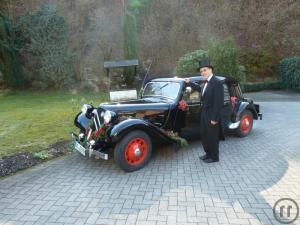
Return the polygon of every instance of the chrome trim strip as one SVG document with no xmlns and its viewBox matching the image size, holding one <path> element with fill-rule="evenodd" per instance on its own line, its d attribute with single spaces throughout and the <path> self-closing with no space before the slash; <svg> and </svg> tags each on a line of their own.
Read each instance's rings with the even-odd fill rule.
<svg viewBox="0 0 300 225">
<path fill-rule="evenodd" d="M 90 129 L 87 137 L 87 139 L 88 141 L 92 132 L 92 129 Z"/>
<path fill-rule="evenodd" d="M 99 116 L 97 111 L 96 109 L 96 114 L 99 126 L 100 128 L 101 125 Z"/>
<path fill-rule="evenodd" d="M 95 117 L 93 119 L 95 124 L 96 130 L 100 129 L 98 127 L 98 125 L 96 121 Z"/>
</svg>

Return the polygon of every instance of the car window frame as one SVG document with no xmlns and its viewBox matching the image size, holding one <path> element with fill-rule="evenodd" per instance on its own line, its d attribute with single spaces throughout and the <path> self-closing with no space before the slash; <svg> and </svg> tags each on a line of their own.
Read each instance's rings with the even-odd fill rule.
<svg viewBox="0 0 300 225">
<path fill-rule="evenodd" d="M 170 100 L 175 102 L 176 100 L 177 102 L 178 97 L 180 94 L 181 90 L 181 86 L 180 82 L 174 81 L 150 81 L 144 86 L 143 91 L 141 97 L 143 98 L 147 97 L 151 97 L 156 98 L 154 97 L 161 98 L 166 98 Z M 144 92 L 146 88 L 147 85 L 151 83 L 164 83 L 162 82 L 167 83 L 175 83 L 179 85 L 179 87 L 177 95 L 175 98 L 171 98 L 167 96 L 159 95 L 145 95 L 144 97 Z"/>
<path fill-rule="evenodd" d="M 224 93 L 224 100 L 223 98 L 224 102 L 230 102 L 230 100 L 231 94 L 229 85 L 225 83 L 223 83 Z M 225 87 L 226 87 L 228 95 L 228 98 L 225 98 Z"/>
</svg>

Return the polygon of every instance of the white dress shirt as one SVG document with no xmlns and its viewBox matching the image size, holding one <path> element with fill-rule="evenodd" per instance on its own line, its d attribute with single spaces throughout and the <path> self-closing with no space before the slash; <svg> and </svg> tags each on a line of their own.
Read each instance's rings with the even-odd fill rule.
<svg viewBox="0 0 300 225">
<path fill-rule="evenodd" d="M 204 93 L 208 83 L 206 83 L 205 84 L 202 92 L 202 96 Z M 207 79 L 208 82 L 209 82 L 213 75 L 212 73 Z"/>
</svg>

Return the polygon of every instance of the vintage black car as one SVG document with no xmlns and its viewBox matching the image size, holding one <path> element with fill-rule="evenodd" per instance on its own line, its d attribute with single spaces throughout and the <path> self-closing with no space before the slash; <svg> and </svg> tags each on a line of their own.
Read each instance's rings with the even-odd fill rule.
<svg viewBox="0 0 300 225">
<path fill-rule="evenodd" d="M 82 107 L 82 111 L 75 117 L 75 124 L 80 130 L 79 135 L 72 133 L 75 149 L 85 156 L 90 156 L 94 155 L 103 159 L 108 159 L 108 150 L 113 149 L 114 158 L 117 164 L 124 170 L 128 172 L 137 170 L 145 166 L 150 160 L 154 141 L 162 143 L 170 143 L 176 146 L 178 142 L 175 135 L 187 138 L 189 134 L 194 133 L 200 134 L 201 93 L 186 85 L 183 78 L 158 78 L 148 81 L 142 90 L 141 95 L 139 99 L 119 102 L 103 103 L 96 107 L 86 104 Z M 251 132 L 253 124 L 253 120 L 262 119 L 262 115 L 258 104 L 254 104 L 253 100 L 245 98 L 237 81 L 228 77 L 222 76 L 216 76 L 223 82 L 224 88 L 223 126 L 224 130 L 231 130 L 241 137 L 245 137 Z M 191 82 L 201 83 L 204 79 L 198 75 L 189 76 Z"/>
</svg>

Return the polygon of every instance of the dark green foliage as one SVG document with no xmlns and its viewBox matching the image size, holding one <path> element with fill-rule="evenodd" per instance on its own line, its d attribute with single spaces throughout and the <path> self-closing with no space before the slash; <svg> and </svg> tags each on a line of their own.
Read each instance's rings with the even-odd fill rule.
<svg viewBox="0 0 300 225">
<path fill-rule="evenodd" d="M 137 38 L 136 21 L 135 17 L 132 13 L 128 12 L 127 12 L 125 16 L 123 28 L 124 36 L 124 55 L 125 59 L 136 59 L 137 57 Z M 135 79 L 134 74 L 134 67 L 129 67 L 131 68 L 125 68 L 124 71 L 125 81 L 127 85 L 131 85 Z"/>
<path fill-rule="evenodd" d="M 5 15 L 0 12 L 0 70 L 3 75 L 4 82 L 8 85 L 12 87 L 20 87 L 25 85 L 25 81 L 23 72 L 22 67 L 20 54 L 19 47 L 19 40 L 16 34 L 16 28 L 13 22 L 6 17 Z"/>
<path fill-rule="evenodd" d="M 200 49 L 186 54 L 184 56 L 180 57 L 176 64 L 176 66 L 175 70 L 178 75 L 186 73 L 195 73 L 200 72 L 196 70 L 198 66 L 198 61 L 204 58 L 207 58 L 207 52 L 203 50 Z"/>
<path fill-rule="evenodd" d="M 209 58 L 211 59 L 213 66 L 214 64 L 215 73 L 218 74 L 222 74 L 230 76 L 240 81 L 244 81 L 245 79 L 245 70 L 244 66 L 240 64 L 239 59 L 239 49 L 237 48 L 233 39 L 225 39 L 227 40 L 212 42 L 210 45 L 208 51 Z"/>
<path fill-rule="evenodd" d="M 251 49 L 243 49 L 242 54 L 242 61 L 245 66 L 247 74 L 247 80 L 269 77 L 274 77 L 278 74 L 278 70 L 279 56 L 277 52 L 277 51 L 270 49 L 264 49 L 259 50 Z"/>
<path fill-rule="evenodd" d="M 143 6 L 143 4 L 141 0 L 130 0 L 128 8 L 130 11 L 138 13 L 138 12 Z"/>
<path fill-rule="evenodd" d="M 138 59 L 138 33 L 143 29 L 144 23 L 144 16 L 147 14 L 151 1 L 147 0 L 130 0 L 128 6 L 127 11 L 125 15 L 123 26 L 124 42 L 124 59 Z M 124 75 L 127 86 L 133 86 L 137 78 L 135 75 L 134 67 L 124 68 Z"/>
<path fill-rule="evenodd" d="M 144 27 L 144 22 L 145 14 L 146 16 L 149 11 L 150 7 L 152 1 L 148 0 L 130 0 L 128 7 L 128 11 L 132 13 L 135 16 L 136 20 L 137 31 L 140 32 Z"/>
<path fill-rule="evenodd" d="M 240 84 L 241 88 L 243 91 L 244 92 L 253 92 L 265 90 L 270 89 L 280 89 L 282 88 L 282 84 L 281 81 L 268 81 L 266 82 L 255 82 L 257 83 L 245 82 Z"/>
<path fill-rule="evenodd" d="M 21 17 L 18 24 L 21 31 L 24 45 L 22 53 L 30 55 L 32 61 L 26 63 L 32 66 L 28 69 L 31 75 L 30 79 L 33 83 L 33 85 L 39 88 L 55 88 L 64 87 L 70 84 L 75 78 L 75 72 L 74 68 L 75 56 L 71 54 L 68 48 L 68 27 L 65 19 L 61 16 L 56 8 L 45 5 L 41 7 L 38 11 L 28 13 Z"/>
<path fill-rule="evenodd" d="M 300 56 L 294 56 L 296 57 L 287 58 L 283 59 L 280 63 L 280 72 L 284 88 L 286 88 L 300 90 Z"/>
</svg>

